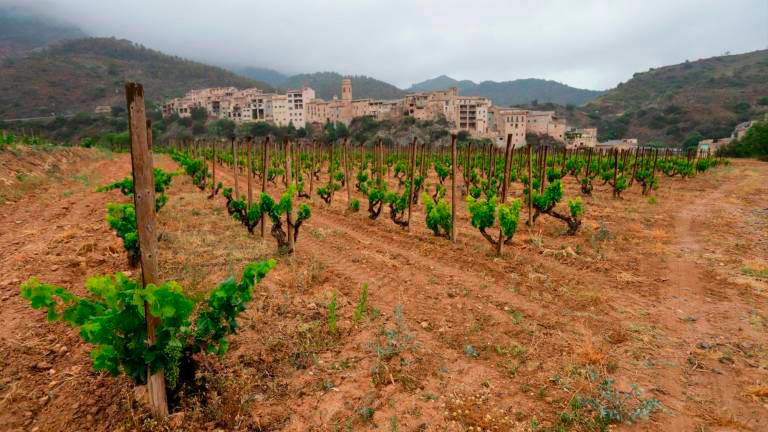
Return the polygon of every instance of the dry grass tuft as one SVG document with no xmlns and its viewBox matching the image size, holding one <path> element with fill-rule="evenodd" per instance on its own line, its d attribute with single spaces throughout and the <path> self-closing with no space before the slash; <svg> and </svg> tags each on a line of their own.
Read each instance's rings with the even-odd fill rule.
<svg viewBox="0 0 768 432">
<path fill-rule="evenodd" d="M 604 364 L 608 356 L 593 343 L 592 335 L 588 335 L 585 340 L 584 344 L 576 350 L 578 356 L 583 363 L 599 366 Z"/>
<path fill-rule="evenodd" d="M 746 394 L 755 398 L 768 398 L 768 385 L 754 385 L 756 386 L 751 386 L 746 389 Z"/>
</svg>

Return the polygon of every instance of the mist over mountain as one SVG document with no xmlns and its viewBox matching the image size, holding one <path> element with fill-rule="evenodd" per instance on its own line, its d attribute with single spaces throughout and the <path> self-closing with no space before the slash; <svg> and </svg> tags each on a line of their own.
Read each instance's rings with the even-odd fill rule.
<svg viewBox="0 0 768 432">
<path fill-rule="evenodd" d="M 77 27 L 54 19 L 17 8 L 0 8 L 0 59 L 24 54 L 32 50 L 41 48 L 51 43 L 67 39 L 72 39 L 85 37 L 88 35 L 84 31 Z"/>
</svg>

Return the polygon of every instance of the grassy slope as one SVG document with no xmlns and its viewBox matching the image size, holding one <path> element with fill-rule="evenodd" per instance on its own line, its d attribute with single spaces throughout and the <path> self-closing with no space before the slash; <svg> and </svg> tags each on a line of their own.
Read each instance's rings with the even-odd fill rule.
<svg viewBox="0 0 768 432">
<path fill-rule="evenodd" d="M 83 112 L 90 112 L 98 105 L 124 105 L 123 85 L 126 80 L 135 80 L 144 84 L 148 101 L 159 101 L 165 98 L 181 95 L 189 89 L 214 86 L 258 87 L 269 88 L 266 84 L 244 78 L 219 68 L 171 56 L 134 44 L 130 41 L 111 38 L 88 38 L 57 43 L 41 52 L 22 58 L 6 59 L 0 69 L 0 118 L 7 118 Z"/>
<path fill-rule="evenodd" d="M 594 125 L 610 127 L 612 122 L 626 123 L 626 136 L 639 137 L 645 140 L 653 139 L 671 143 L 680 142 L 691 133 L 699 132 L 706 136 L 725 136 L 740 122 L 761 116 L 768 111 L 768 107 L 759 102 L 768 96 L 768 49 L 744 54 L 716 57 L 664 67 L 637 74 L 631 79 L 580 109 L 572 112 L 570 120 L 583 125 Z"/>
</svg>

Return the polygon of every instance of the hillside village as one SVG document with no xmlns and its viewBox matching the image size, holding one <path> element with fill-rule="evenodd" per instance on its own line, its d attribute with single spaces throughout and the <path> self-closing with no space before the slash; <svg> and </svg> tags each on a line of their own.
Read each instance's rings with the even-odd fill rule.
<svg viewBox="0 0 768 432">
<path fill-rule="evenodd" d="M 445 119 L 454 131 L 465 131 L 475 138 L 487 138 L 501 146 L 505 144 L 505 137 L 509 134 L 512 138 L 511 144 L 517 148 L 526 146 L 526 134 L 546 135 L 563 144 L 566 148 L 597 147 L 601 145 L 597 140 L 597 128 L 580 129 L 567 127 L 565 120 L 558 117 L 554 111 L 540 111 L 494 106 L 489 98 L 477 96 L 461 96 L 456 87 L 444 90 L 410 93 L 397 100 L 353 99 L 351 79 L 343 79 L 341 87 L 341 97 L 328 101 L 316 97 L 315 91 L 311 87 L 289 90 L 284 94 L 268 93 L 256 88 L 240 90 L 234 87 L 209 88 L 189 91 L 184 97 L 171 99 L 162 105 L 163 116 L 177 115 L 181 117 L 190 117 L 194 108 L 204 108 L 209 116 L 231 120 L 238 124 L 263 121 L 280 126 L 292 125 L 300 129 L 309 124 L 321 125 L 329 121 L 349 125 L 354 118 L 369 116 L 377 120 L 394 120 L 409 117 L 422 121 Z M 636 144 L 637 140 L 621 140 L 610 145 Z"/>
<path fill-rule="evenodd" d="M 161 108 L 164 117 L 175 114 L 181 117 L 190 117 L 194 108 L 204 108 L 210 117 L 231 120 L 237 125 L 252 122 L 267 122 L 283 127 L 290 125 L 303 129 L 307 124 L 322 125 L 328 122 L 350 124 L 354 118 L 367 116 L 379 120 L 395 120 L 410 117 L 420 121 L 446 120 L 453 131 L 467 131 L 473 138 L 490 140 L 500 147 L 504 147 L 508 134 L 514 148 L 526 147 L 526 135 L 548 136 L 568 149 L 588 148 L 626 150 L 641 146 L 637 138 L 626 138 L 599 142 L 597 128 L 583 128 L 571 127 L 553 111 L 543 111 L 495 106 L 489 98 L 478 96 L 461 96 L 458 88 L 410 93 L 397 100 L 354 99 L 351 79 L 344 78 L 341 87 L 341 98 L 334 97 L 330 102 L 316 96 L 315 90 L 308 86 L 288 90 L 283 94 L 267 92 L 257 88 L 239 90 L 235 87 L 220 87 L 191 90 L 185 96 L 166 101 Z M 730 137 L 701 140 L 697 148 L 699 155 L 713 152 L 744 135 L 755 122 L 749 121 L 738 125 Z"/>
</svg>

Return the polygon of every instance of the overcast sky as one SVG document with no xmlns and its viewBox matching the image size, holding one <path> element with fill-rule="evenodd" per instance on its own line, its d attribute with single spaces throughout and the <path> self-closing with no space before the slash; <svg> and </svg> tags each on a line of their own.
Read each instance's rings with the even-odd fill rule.
<svg viewBox="0 0 768 432">
<path fill-rule="evenodd" d="M 530 77 L 552 79 L 581 88 L 606 89 L 630 78 L 633 73 L 655 67 L 732 52 L 739 53 L 768 48 L 768 0 L 514 0 L 482 1 L 354 0 L 342 1 L 302 0 L 0 0 L 0 5 L 24 4 L 78 25 L 91 35 L 123 37 L 171 54 L 215 64 L 268 67 L 287 73 L 326 71 L 368 75 L 402 87 L 443 74 L 459 79 L 502 81 Z"/>
</svg>

